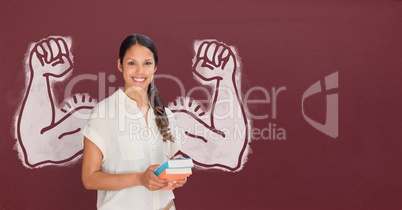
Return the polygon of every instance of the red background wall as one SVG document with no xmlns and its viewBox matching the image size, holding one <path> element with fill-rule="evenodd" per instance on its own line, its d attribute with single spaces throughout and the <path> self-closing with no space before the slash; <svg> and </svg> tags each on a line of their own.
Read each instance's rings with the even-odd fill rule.
<svg viewBox="0 0 402 210">
<path fill-rule="evenodd" d="M 23 166 L 14 147 L 13 117 L 19 105 L 25 83 L 24 56 L 30 43 L 52 35 L 68 36 L 72 37 L 72 52 L 74 56 L 74 75 L 105 72 L 119 76 L 116 67 L 118 48 L 122 39 L 130 33 L 142 33 L 148 35 L 156 42 L 160 56 L 158 71 L 177 76 L 188 89 L 195 85 L 191 71 L 194 40 L 212 38 L 237 47 L 243 66 L 242 88 L 244 93 L 252 87 L 259 86 L 266 88 L 286 86 L 278 101 L 278 119 L 253 120 L 253 128 L 264 129 L 272 122 L 286 129 L 287 139 L 282 141 L 264 140 L 252 140 L 250 144 L 252 151 L 243 169 L 236 173 L 206 170 L 196 170 L 186 186 L 175 191 L 178 209 L 402 209 L 402 122 L 401 72 L 402 68 L 402 1 L 174 1 L 0 1 L 0 66 L 2 75 L 0 85 L 1 94 L 0 175 L 0 209 L 95 209 L 96 192 L 84 190 L 80 178 L 80 162 L 67 167 L 50 166 L 38 169 L 28 169 Z M 339 71 L 339 135 L 335 140 L 316 130 L 305 121 L 301 113 L 301 95 L 313 83 L 336 71 Z M 307 111 L 314 117 L 323 118 L 324 110 L 320 108 L 326 98 L 317 98 Z M 168 89 L 169 84 L 159 84 L 165 102 L 173 101 L 179 94 Z M 248 107 L 252 113 L 270 114 L 270 104 L 261 104 Z M 77 87 L 77 91 L 98 93 L 97 83 L 90 83 Z M 116 87 L 123 83 L 119 79 L 114 83 L 108 85 Z"/>
</svg>

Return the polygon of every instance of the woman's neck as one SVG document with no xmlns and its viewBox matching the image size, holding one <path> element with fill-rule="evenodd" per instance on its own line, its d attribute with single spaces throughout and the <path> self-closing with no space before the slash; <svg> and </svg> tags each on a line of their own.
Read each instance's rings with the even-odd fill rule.
<svg viewBox="0 0 402 210">
<path fill-rule="evenodd" d="M 137 103 L 137 106 L 140 110 L 145 109 L 147 110 L 149 107 L 149 102 L 148 97 L 145 91 L 141 90 L 135 90 L 131 88 L 127 92 L 127 89 L 125 89 L 125 92 L 128 97 L 133 100 Z"/>
<path fill-rule="evenodd" d="M 142 109 L 140 108 L 148 106 L 149 102 L 147 97 L 144 97 L 137 94 L 127 94 L 128 97 L 136 102 L 139 109 Z"/>
</svg>

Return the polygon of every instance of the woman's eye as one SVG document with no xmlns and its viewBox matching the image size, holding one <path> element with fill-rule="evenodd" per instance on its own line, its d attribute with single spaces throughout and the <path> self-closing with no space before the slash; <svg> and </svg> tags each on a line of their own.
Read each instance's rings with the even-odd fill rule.
<svg viewBox="0 0 402 210">
<path fill-rule="evenodd" d="M 147 62 L 144 64 L 148 65 L 152 65 L 152 62 Z"/>
<path fill-rule="evenodd" d="M 127 63 L 129 64 L 127 65 L 135 65 L 135 63 L 131 61 Z"/>
</svg>

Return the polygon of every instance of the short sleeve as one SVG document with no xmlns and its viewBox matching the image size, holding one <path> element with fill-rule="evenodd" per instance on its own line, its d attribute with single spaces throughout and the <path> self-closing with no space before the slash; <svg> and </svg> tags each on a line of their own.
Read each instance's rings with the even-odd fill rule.
<svg viewBox="0 0 402 210">
<path fill-rule="evenodd" d="M 103 155 L 103 158 L 104 160 L 107 152 L 105 142 L 102 137 L 101 135 L 100 135 L 93 129 L 88 126 L 85 126 L 82 132 L 85 137 L 92 142 L 99 148 Z"/>
</svg>

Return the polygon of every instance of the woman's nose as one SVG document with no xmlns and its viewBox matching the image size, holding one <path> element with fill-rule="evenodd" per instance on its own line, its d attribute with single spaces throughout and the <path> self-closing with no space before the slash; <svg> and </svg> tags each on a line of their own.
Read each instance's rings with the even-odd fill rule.
<svg viewBox="0 0 402 210">
<path fill-rule="evenodd" d="M 144 72 L 144 67 L 140 65 L 139 64 L 136 70 L 136 73 L 141 74 L 145 73 Z"/>
</svg>

